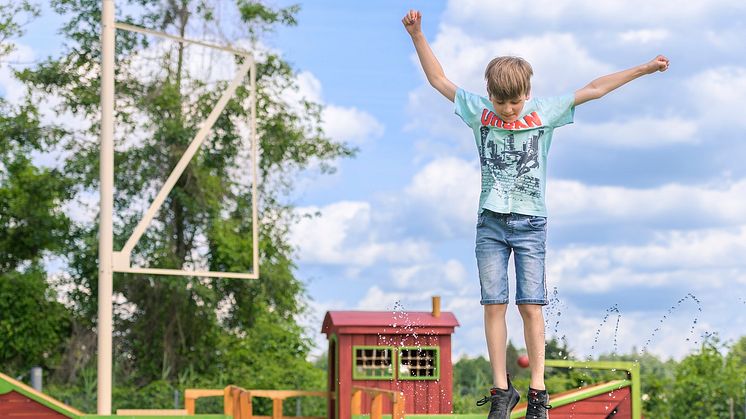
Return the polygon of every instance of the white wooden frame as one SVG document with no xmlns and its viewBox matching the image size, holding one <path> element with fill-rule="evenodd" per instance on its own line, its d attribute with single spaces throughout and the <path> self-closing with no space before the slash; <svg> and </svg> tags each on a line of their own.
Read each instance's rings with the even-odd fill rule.
<svg viewBox="0 0 746 419">
<path fill-rule="evenodd" d="M 102 0 L 101 109 L 100 158 L 99 270 L 98 293 L 99 308 L 97 329 L 98 335 L 98 360 L 97 411 L 99 415 L 111 415 L 112 353 L 113 309 L 112 303 L 113 285 L 113 272 L 246 279 L 259 279 L 257 198 L 258 192 L 258 148 L 256 130 L 256 63 L 251 53 L 237 49 L 179 37 L 131 25 L 115 22 L 115 0 Z M 239 68 L 230 84 L 206 119 L 122 249 L 118 251 L 113 250 L 114 130 L 114 93 L 115 43 L 116 29 L 147 34 L 173 40 L 182 43 L 193 44 L 228 52 L 244 58 L 244 62 Z M 130 260 L 132 251 L 186 167 L 206 138 L 215 122 L 248 73 L 250 77 L 250 129 L 252 177 L 252 237 L 253 249 L 252 272 L 240 273 L 132 267 Z"/>
<path fill-rule="evenodd" d="M 258 279 L 259 274 L 258 257 L 257 171 L 256 110 L 256 68 L 254 59 L 250 53 L 231 48 L 183 38 L 122 23 L 114 23 L 117 29 L 147 34 L 174 40 L 178 42 L 193 44 L 228 52 L 245 58 L 243 65 L 239 68 L 230 84 L 206 119 L 190 144 L 160 190 L 149 208 L 121 250 L 112 253 L 113 272 L 129 273 L 230 278 L 241 279 Z M 252 240 L 253 256 L 252 260 L 253 268 L 250 273 L 219 272 L 213 271 L 194 271 L 178 269 L 144 268 L 132 267 L 130 260 L 132 251 L 169 194 L 188 164 L 204 141 L 218 117 L 245 78 L 248 72 L 251 77 L 251 111 L 252 183 Z"/>
</svg>

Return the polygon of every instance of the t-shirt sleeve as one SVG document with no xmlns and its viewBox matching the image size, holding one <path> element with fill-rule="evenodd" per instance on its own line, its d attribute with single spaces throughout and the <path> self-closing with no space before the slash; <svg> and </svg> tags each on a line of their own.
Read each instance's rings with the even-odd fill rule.
<svg viewBox="0 0 746 419">
<path fill-rule="evenodd" d="M 545 125 L 555 127 L 559 127 L 573 122 L 575 108 L 574 103 L 575 98 L 573 94 L 564 95 L 555 97 L 543 98 L 539 101 L 540 112 Z"/>
<path fill-rule="evenodd" d="M 468 92 L 461 88 L 457 88 L 454 102 L 455 112 L 468 126 L 473 127 L 475 123 L 480 119 L 481 112 L 484 107 L 479 96 L 475 94 Z"/>
</svg>

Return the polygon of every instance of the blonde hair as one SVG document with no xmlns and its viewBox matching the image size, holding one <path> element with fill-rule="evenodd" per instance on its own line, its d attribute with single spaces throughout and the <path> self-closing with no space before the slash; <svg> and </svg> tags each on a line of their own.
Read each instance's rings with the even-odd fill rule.
<svg viewBox="0 0 746 419">
<path fill-rule="evenodd" d="M 523 58 L 512 56 L 501 56 L 493 59 L 487 66 L 485 72 L 485 78 L 487 82 L 487 90 L 491 99 L 498 100 L 508 100 L 526 96 L 530 93 L 531 86 L 530 82 L 533 72 L 531 65 Z"/>
</svg>

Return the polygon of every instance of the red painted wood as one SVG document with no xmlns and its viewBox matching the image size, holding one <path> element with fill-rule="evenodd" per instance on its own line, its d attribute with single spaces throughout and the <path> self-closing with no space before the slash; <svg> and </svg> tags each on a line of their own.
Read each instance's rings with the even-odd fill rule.
<svg viewBox="0 0 746 419">
<path fill-rule="evenodd" d="M 444 413 L 453 413 L 453 407 L 452 403 L 453 397 L 453 372 L 452 359 L 451 336 L 441 336 L 439 340 L 440 349 L 440 366 L 441 370 L 440 379 L 440 405 L 439 412 Z"/>
<path fill-rule="evenodd" d="M 442 383 L 439 379 L 434 381 L 427 381 L 428 390 L 427 409 L 427 413 L 445 413 L 440 410 L 441 400 L 441 387 Z M 443 337 L 430 335 L 425 337 L 427 347 L 428 346 L 440 347 L 439 354 L 440 358 L 437 366 L 439 373 L 443 373 L 442 368 L 444 361 L 441 342 Z"/>
<path fill-rule="evenodd" d="M 403 316 L 401 312 L 381 311 L 333 311 L 326 314 L 322 327 L 322 333 L 327 333 L 327 329 L 333 325 L 337 327 L 350 326 L 405 327 L 454 327 L 460 325 L 452 312 L 442 312 L 439 317 L 433 317 L 431 312 L 406 312 Z"/>
<path fill-rule="evenodd" d="M 438 327 L 416 328 L 402 328 L 380 327 L 347 326 L 346 326 L 329 328 L 331 333 L 344 334 L 381 334 L 404 335 L 414 333 L 418 335 L 449 335 L 454 332 L 454 328 L 450 327 Z"/>
<path fill-rule="evenodd" d="M 626 404 L 626 408 L 621 411 L 628 411 L 627 416 L 614 416 L 615 419 L 628 418 L 631 416 L 631 407 L 630 390 L 626 387 L 609 393 L 605 393 L 567 405 L 556 407 L 551 410 L 551 416 L 553 419 L 576 418 L 582 418 L 586 419 L 595 418 L 605 419 L 615 408 L 619 409 L 621 405 Z"/>
<path fill-rule="evenodd" d="M 452 313 L 444 312 L 437 319 L 429 312 L 407 312 L 403 315 L 398 312 L 327 312 L 321 332 L 338 335 L 339 357 L 336 362 L 339 373 L 339 419 L 349 417 L 351 390 L 352 385 L 400 391 L 405 395 L 405 412 L 410 413 L 440 414 L 452 412 L 452 394 L 451 335 L 458 323 Z M 440 348 L 440 380 L 353 380 L 352 350 L 353 346 L 390 346 L 395 349 L 404 346 L 431 346 Z M 369 414 L 371 396 L 362 394 L 361 413 Z M 383 406 L 383 414 L 391 414 L 391 404 L 388 400 Z M 398 368 L 398 359 L 393 368 Z"/>
<path fill-rule="evenodd" d="M 352 347 L 350 335 L 338 335 L 339 353 L 338 365 L 339 371 L 339 398 L 338 402 L 339 406 L 339 418 L 347 418 L 351 417 L 351 388 L 353 383 L 352 378 Z"/>
<path fill-rule="evenodd" d="M 626 397 L 625 396 L 617 407 L 617 412 L 613 418 L 616 419 L 632 419 L 632 410 L 631 395 L 628 391 Z"/>
<path fill-rule="evenodd" d="M 58 418 L 62 419 L 68 417 L 59 413 L 54 410 L 39 403 L 15 391 L 0 395 L 0 418 L 12 417 L 35 418 L 45 419 Z"/>
</svg>

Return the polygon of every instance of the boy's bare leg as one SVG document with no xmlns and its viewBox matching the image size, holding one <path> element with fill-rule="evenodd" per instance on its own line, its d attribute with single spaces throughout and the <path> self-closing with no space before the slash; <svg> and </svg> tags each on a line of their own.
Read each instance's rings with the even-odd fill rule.
<svg viewBox="0 0 746 419">
<path fill-rule="evenodd" d="M 525 341 L 528 354 L 531 373 L 530 387 L 537 390 L 545 390 L 544 378 L 545 362 L 545 329 L 542 306 L 533 304 L 520 304 L 518 307 L 523 320 Z"/>
<path fill-rule="evenodd" d="M 484 306 L 484 315 L 485 333 L 490 361 L 493 373 L 493 386 L 502 389 L 508 389 L 506 362 L 506 355 L 507 335 L 506 316 L 507 304 L 489 304 Z"/>
</svg>

